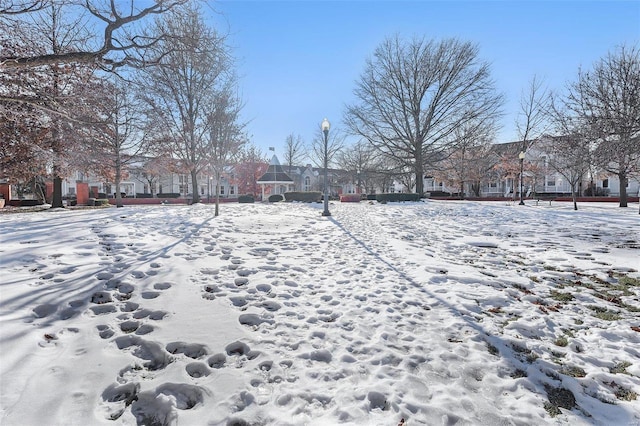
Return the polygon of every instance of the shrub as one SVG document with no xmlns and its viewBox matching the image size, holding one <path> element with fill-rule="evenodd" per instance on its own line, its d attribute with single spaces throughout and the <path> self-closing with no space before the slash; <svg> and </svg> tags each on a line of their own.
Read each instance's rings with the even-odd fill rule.
<svg viewBox="0 0 640 426">
<path fill-rule="evenodd" d="M 181 194 L 179 193 L 158 193 L 157 197 L 160 198 L 179 198 Z"/>
<path fill-rule="evenodd" d="M 284 201 L 284 199 L 283 195 L 279 194 L 273 194 L 268 197 L 268 202 L 272 203 L 277 202 Z"/>
<path fill-rule="evenodd" d="M 109 200 L 107 199 L 95 199 L 95 206 L 108 206 L 109 204 Z"/>
<path fill-rule="evenodd" d="M 42 201 L 38 200 L 21 200 L 21 206 L 29 206 L 29 207 L 42 205 L 43 203 Z"/>
<path fill-rule="evenodd" d="M 253 195 L 240 195 L 238 198 L 238 203 L 254 203 L 255 200 L 254 199 Z"/>
<path fill-rule="evenodd" d="M 147 193 L 136 193 L 136 198 L 153 198 L 153 194 Z"/>
<path fill-rule="evenodd" d="M 361 194 L 342 194 L 344 195 L 340 195 L 340 201 L 343 202 L 360 202 L 362 198 Z"/>
<path fill-rule="evenodd" d="M 420 200 L 420 195 L 416 193 L 384 193 L 382 194 L 376 194 L 376 200 L 381 203 L 386 202 L 396 202 L 411 201 L 415 202 Z"/>
<path fill-rule="evenodd" d="M 293 191 L 291 192 L 286 192 L 284 195 L 285 200 L 288 201 L 311 202 L 320 202 L 322 198 L 322 192 L 309 192 Z"/>
</svg>

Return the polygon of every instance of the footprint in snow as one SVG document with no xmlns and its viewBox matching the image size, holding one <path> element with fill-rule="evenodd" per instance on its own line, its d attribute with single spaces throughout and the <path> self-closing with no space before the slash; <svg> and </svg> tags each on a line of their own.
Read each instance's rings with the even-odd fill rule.
<svg viewBox="0 0 640 426">
<path fill-rule="evenodd" d="M 168 353 L 175 354 L 182 354 L 188 357 L 193 359 L 197 359 L 202 357 L 208 355 L 209 352 L 205 345 L 195 343 L 191 344 L 186 344 L 188 343 L 177 341 L 179 342 L 173 342 L 166 345 L 166 349 Z"/>
<path fill-rule="evenodd" d="M 161 345 L 155 342 L 145 340 L 137 336 L 131 335 L 116 337 L 115 342 L 119 350 L 129 349 L 134 356 L 146 361 L 143 366 L 149 370 L 152 371 L 163 369 L 174 360 L 161 346 Z"/>
</svg>

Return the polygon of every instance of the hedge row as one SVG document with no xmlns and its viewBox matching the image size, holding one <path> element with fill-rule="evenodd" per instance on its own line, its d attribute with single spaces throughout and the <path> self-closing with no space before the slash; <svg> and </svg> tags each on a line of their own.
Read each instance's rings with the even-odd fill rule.
<svg viewBox="0 0 640 426">
<path fill-rule="evenodd" d="M 387 202 L 396 202 L 411 201 L 413 202 L 420 201 L 420 195 L 417 193 L 384 193 L 380 194 L 376 194 L 375 200 L 382 203 Z"/>
<path fill-rule="evenodd" d="M 289 201 L 308 202 L 320 202 L 322 198 L 322 192 L 307 192 L 293 191 L 291 192 L 286 192 L 284 195 L 285 200 L 291 202 Z"/>
<path fill-rule="evenodd" d="M 251 195 L 240 195 L 238 198 L 238 203 L 254 203 L 254 197 Z"/>
<path fill-rule="evenodd" d="M 268 197 L 268 202 L 271 203 L 277 202 L 284 201 L 284 199 L 283 195 L 279 194 L 273 194 Z"/>
<path fill-rule="evenodd" d="M 32 207 L 36 206 L 43 205 L 43 202 L 39 200 L 25 199 L 19 199 L 15 200 L 9 200 L 8 205 L 16 207 Z"/>
</svg>

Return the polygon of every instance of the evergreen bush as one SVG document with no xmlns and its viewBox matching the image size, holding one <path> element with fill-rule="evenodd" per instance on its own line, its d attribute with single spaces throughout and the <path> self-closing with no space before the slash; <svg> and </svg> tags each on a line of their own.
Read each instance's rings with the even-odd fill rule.
<svg viewBox="0 0 640 426">
<path fill-rule="evenodd" d="M 238 198 L 238 203 L 254 203 L 255 200 L 254 199 L 253 195 L 240 195 Z"/>
<path fill-rule="evenodd" d="M 284 199 L 283 195 L 279 194 L 273 194 L 268 197 L 268 202 L 272 203 L 277 202 L 284 201 Z"/>
<path fill-rule="evenodd" d="M 420 200 L 420 195 L 416 193 L 384 193 L 382 194 L 376 194 L 376 200 L 381 203 L 392 202 L 402 202 L 404 201 L 415 202 Z"/>
<path fill-rule="evenodd" d="M 320 202 L 322 198 L 322 192 L 313 192 L 309 191 L 305 192 L 299 191 L 293 191 L 291 192 L 286 192 L 284 195 L 285 200 L 289 202 L 291 201 L 306 202 Z"/>
</svg>

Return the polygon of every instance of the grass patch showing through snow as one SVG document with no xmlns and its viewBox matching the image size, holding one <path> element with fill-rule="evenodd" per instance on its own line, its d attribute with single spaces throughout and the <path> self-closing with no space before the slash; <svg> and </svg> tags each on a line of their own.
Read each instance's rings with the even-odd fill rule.
<svg viewBox="0 0 640 426">
<path fill-rule="evenodd" d="M 613 366 L 615 367 L 610 368 L 610 372 L 613 374 L 629 374 L 626 369 L 628 367 L 632 365 L 630 362 L 626 361 L 622 361 Z"/>
<path fill-rule="evenodd" d="M 550 297 L 554 299 L 555 300 L 562 302 L 568 302 L 573 301 L 574 297 L 571 293 L 567 293 L 559 292 L 555 290 L 551 290 L 550 293 Z"/>
<path fill-rule="evenodd" d="M 551 417 L 555 417 L 561 414 L 560 408 L 564 408 L 570 410 L 576 407 L 576 402 L 574 394 L 569 390 L 562 388 L 556 388 L 550 385 L 545 385 L 545 389 L 548 397 L 548 402 L 544 403 L 544 407 Z"/>
<path fill-rule="evenodd" d="M 588 306 L 588 308 L 595 312 L 593 315 L 597 318 L 607 321 L 613 321 L 622 319 L 618 312 L 611 311 L 604 307 L 592 305 Z"/>
</svg>

